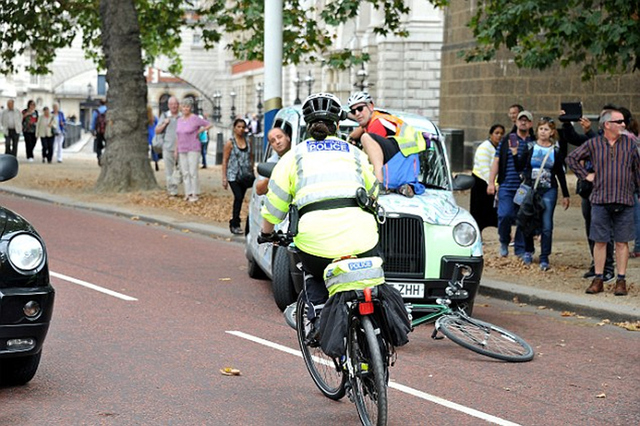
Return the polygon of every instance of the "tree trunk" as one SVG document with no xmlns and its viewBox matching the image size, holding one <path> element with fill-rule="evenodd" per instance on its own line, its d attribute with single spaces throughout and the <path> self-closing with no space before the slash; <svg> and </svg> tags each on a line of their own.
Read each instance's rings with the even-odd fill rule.
<svg viewBox="0 0 640 426">
<path fill-rule="evenodd" d="M 158 187 L 148 156 L 147 126 L 148 122 L 146 109 L 147 101 L 147 87 L 143 72 L 140 31 L 138 19 L 133 0 L 100 0 L 100 14 L 102 29 L 102 44 L 105 56 L 107 73 L 106 78 L 109 85 L 107 100 L 107 110 L 106 149 L 102 157 L 102 168 L 95 189 L 100 192 L 123 192 L 154 189 Z"/>
</svg>

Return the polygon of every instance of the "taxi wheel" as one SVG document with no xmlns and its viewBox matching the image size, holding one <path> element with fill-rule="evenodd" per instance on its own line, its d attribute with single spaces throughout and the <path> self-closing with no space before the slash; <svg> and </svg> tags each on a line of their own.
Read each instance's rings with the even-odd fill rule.
<svg viewBox="0 0 640 426">
<path fill-rule="evenodd" d="M 294 287 L 290 269 L 289 258 L 286 248 L 277 247 L 272 266 L 272 286 L 274 299 L 281 312 L 289 305 L 293 303 L 297 300 L 297 295 Z"/>
</svg>

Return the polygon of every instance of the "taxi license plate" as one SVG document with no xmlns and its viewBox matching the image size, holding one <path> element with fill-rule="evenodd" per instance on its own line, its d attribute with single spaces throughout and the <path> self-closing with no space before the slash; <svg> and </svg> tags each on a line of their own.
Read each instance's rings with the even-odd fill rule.
<svg viewBox="0 0 640 426">
<path fill-rule="evenodd" d="M 424 284 L 416 283 L 397 283 L 389 283 L 399 290 L 403 298 L 424 298 Z"/>
</svg>

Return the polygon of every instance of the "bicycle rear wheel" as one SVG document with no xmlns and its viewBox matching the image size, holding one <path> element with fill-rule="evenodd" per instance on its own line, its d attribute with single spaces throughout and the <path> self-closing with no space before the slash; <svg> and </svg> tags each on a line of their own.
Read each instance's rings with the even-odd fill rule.
<svg viewBox="0 0 640 426">
<path fill-rule="evenodd" d="M 312 378 L 316 385 L 325 396 L 333 400 L 340 400 L 345 394 L 345 385 L 347 378 L 342 369 L 335 360 L 325 354 L 320 347 L 314 347 L 308 346 L 305 342 L 308 332 L 311 326 L 310 322 L 307 316 L 308 307 L 305 301 L 304 292 L 300 292 L 296 307 L 296 327 L 299 345 L 307 368 Z"/>
<path fill-rule="evenodd" d="M 367 426 L 376 425 L 387 425 L 387 365 L 382 356 L 379 343 L 370 318 L 366 316 L 362 316 L 353 320 L 350 327 L 348 348 L 350 361 L 354 374 L 352 378 L 352 387 L 354 399 L 359 416 L 363 425 Z"/>
<path fill-rule="evenodd" d="M 443 316 L 436 321 L 436 327 L 447 337 L 454 342 L 477 353 L 508 362 L 523 362 L 530 361 L 534 355 L 533 348 L 523 339 L 515 334 L 492 324 L 477 320 L 473 318 L 454 313 Z"/>
</svg>

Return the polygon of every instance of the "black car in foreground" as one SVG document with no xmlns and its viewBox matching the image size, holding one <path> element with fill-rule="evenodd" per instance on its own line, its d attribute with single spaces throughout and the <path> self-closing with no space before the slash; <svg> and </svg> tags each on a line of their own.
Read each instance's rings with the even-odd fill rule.
<svg viewBox="0 0 640 426">
<path fill-rule="evenodd" d="M 55 292 L 50 283 L 46 249 L 43 240 L 30 223 L 14 212 L 0 206 L 0 386 L 24 385 L 33 378 L 39 365 L 43 344 L 49 328 L 53 309 Z M 0 155 L 0 182 L 6 181 L 16 176 L 18 171 L 18 160 L 10 155 Z"/>
</svg>

